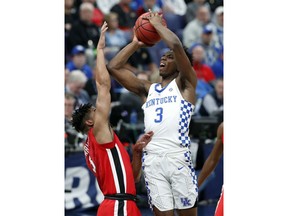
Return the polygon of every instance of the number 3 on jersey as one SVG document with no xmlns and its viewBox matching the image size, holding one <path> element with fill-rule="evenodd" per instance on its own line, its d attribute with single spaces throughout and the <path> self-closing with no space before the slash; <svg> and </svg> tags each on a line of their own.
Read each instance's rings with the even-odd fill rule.
<svg viewBox="0 0 288 216">
<path fill-rule="evenodd" d="M 163 113 L 163 108 L 159 107 L 161 108 L 158 108 L 155 110 L 157 117 L 158 118 L 154 119 L 155 124 L 156 123 L 160 123 L 162 121 Z"/>
</svg>

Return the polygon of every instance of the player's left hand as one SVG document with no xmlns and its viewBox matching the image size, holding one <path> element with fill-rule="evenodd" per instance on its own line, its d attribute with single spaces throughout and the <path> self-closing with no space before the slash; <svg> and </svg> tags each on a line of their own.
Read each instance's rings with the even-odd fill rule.
<svg viewBox="0 0 288 216">
<path fill-rule="evenodd" d="M 162 18 L 163 14 L 159 14 L 158 12 L 152 12 L 150 8 L 149 10 L 149 16 L 143 17 L 143 19 L 145 19 L 149 20 L 149 21 L 153 26 L 158 23 L 162 24 Z"/>
</svg>

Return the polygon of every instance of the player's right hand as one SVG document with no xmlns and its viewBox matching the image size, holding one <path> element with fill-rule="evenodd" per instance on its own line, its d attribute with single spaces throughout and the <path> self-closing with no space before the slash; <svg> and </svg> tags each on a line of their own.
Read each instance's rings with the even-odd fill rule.
<svg viewBox="0 0 288 216">
<path fill-rule="evenodd" d="M 133 29 L 133 37 L 132 42 L 137 42 L 137 43 L 140 49 L 142 47 L 147 47 L 147 45 L 140 41 L 137 37 L 135 31 L 135 26 Z"/>
</svg>

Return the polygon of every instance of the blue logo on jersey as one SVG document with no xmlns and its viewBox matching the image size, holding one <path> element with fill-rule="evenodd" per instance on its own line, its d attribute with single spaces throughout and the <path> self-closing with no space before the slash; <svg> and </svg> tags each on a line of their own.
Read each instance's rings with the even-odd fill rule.
<svg viewBox="0 0 288 216">
<path fill-rule="evenodd" d="M 181 198 L 181 201 L 184 207 L 186 206 L 190 206 L 193 204 L 189 203 L 192 201 L 191 200 L 187 198 Z"/>
</svg>

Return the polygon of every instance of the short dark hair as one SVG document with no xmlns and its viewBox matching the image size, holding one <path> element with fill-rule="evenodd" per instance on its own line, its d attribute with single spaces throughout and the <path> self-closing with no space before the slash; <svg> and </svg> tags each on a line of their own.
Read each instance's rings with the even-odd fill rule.
<svg viewBox="0 0 288 216">
<path fill-rule="evenodd" d="M 81 104 L 78 109 L 75 110 L 72 115 L 72 125 L 75 129 L 75 130 L 79 132 L 84 133 L 85 128 L 85 124 L 83 120 L 84 120 L 86 115 L 89 111 L 91 109 L 92 105 L 91 103 L 86 103 L 88 104 Z"/>
<path fill-rule="evenodd" d="M 184 51 L 190 62 L 191 66 L 193 66 L 193 55 L 192 54 L 186 46 L 182 45 L 182 47 Z M 170 53 L 172 51 L 170 48 Z"/>
</svg>

